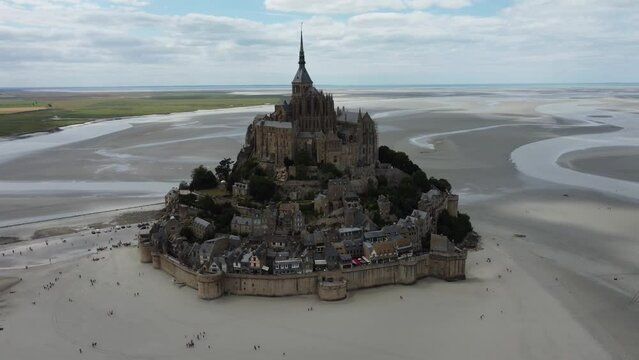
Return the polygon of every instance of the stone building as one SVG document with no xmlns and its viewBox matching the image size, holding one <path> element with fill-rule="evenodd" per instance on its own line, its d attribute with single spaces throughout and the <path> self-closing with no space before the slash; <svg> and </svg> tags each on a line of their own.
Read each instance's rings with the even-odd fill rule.
<svg viewBox="0 0 639 360">
<path fill-rule="evenodd" d="M 232 219 L 230 225 L 231 231 L 236 234 L 254 236 L 263 236 L 266 232 L 266 226 L 260 217 L 253 217 L 241 216 L 235 215 Z"/>
<path fill-rule="evenodd" d="M 232 193 L 233 197 L 243 197 L 247 196 L 248 192 L 248 184 L 240 182 L 237 182 L 233 184 L 232 189 Z"/>
<path fill-rule="evenodd" d="M 391 219 L 391 203 L 389 199 L 384 195 L 379 195 L 378 199 L 377 200 L 377 204 L 379 209 L 379 213 L 382 219 L 387 220 Z"/>
<path fill-rule="evenodd" d="M 196 238 L 202 240 L 206 239 L 214 234 L 215 229 L 213 223 L 207 221 L 198 217 L 196 217 L 193 221 L 192 225 L 192 229 L 194 234 Z"/>
<path fill-rule="evenodd" d="M 325 215 L 328 213 L 329 207 L 328 197 L 322 193 L 318 193 L 315 197 L 313 203 L 314 207 L 314 211 L 316 214 Z"/>
<path fill-rule="evenodd" d="M 373 166 L 377 161 L 378 139 L 376 125 L 368 113 L 359 112 L 357 116 L 352 115 L 350 120 L 345 109 L 335 109 L 333 96 L 315 88 L 306 67 L 302 36 L 301 35 L 298 68 L 291 85 L 292 89 L 291 99 L 276 106 L 271 114 L 257 116 L 247 130 L 245 146 L 241 158 L 252 157 L 259 161 L 263 167 L 275 169 L 285 165 L 286 161 L 294 158 L 296 151 L 305 150 L 316 163 L 331 163 L 340 169 Z"/>
</svg>

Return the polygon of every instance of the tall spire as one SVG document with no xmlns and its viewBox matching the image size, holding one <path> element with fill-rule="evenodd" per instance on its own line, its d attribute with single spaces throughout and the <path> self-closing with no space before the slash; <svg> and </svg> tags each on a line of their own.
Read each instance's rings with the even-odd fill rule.
<svg viewBox="0 0 639 360">
<path fill-rule="evenodd" d="M 303 84 L 312 85 L 312 81 L 305 67 L 305 58 L 303 46 L 303 32 L 301 27 L 300 32 L 300 42 L 299 59 L 298 61 L 299 67 L 294 78 L 292 82 L 294 84 Z M 295 88 L 294 91 L 295 94 Z"/>
<path fill-rule="evenodd" d="M 303 23 L 302 21 L 300 28 L 300 42 L 299 59 L 298 63 L 300 66 L 304 66 L 305 64 L 305 60 L 303 44 Z"/>
</svg>

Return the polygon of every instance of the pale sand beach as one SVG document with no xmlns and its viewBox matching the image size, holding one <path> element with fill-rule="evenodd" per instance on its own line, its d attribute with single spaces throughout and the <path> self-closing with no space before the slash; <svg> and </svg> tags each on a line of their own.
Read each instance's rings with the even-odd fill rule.
<svg viewBox="0 0 639 360">
<path fill-rule="evenodd" d="M 2 323 L 5 329 L 0 341 L 4 356 L 12 359 L 48 357 L 73 359 L 92 358 L 185 358 L 218 357 L 232 359 L 262 358 L 279 359 L 285 351 L 287 358 L 321 359 L 327 357 L 422 359 L 425 354 L 435 358 L 526 359 L 608 359 L 607 353 L 567 310 L 505 252 L 491 240 L 483 251 L 471 253 L 468 262 L 468 280 L 457 284 L 430 279 L 411 286 L 392 286 L 354 292 L 346 301 L 335 303 L 321 302 L 311 295 L 283 299 L 229 296 L 215 301 L 198 300 L 193 289 L 176 286 L 166 274 L 138 262 L 137 249 L 123 248 L 23 271 L 7 271 L 21 274 L 23 281 L 13 294 L 1 294 L 6 303 Z M 203 330 L 207 336 L 195 342 L 195 349 L 186 349 L 185 344 Z M 56 284 L 49 290 L 43 290 L 42 285 L 50 281 Z M 24 341 L 25 332 L 38 341 Z M 89 345 L 93 342 L 99 343 L 95 349 Z M 91 286 L 89 279 L 96 279 L 95 285 Z M 105 258 L 94 263 L 93 257 Z M 253 345 L 260 345 L 260 350 L 254 350 Z"/>
<path fill-rule="evenodd" d="M 72 142 L 58 142 L 44 151 L 25 148 L 0 162 L 0 223 L 0 236 L 17 236 L 28 240 L 38 228 L 77 227 L 78 233 L 0 246 L 0 276 L 22 277 L 24 281 L 1 293 L 0 348 L 10 359 L 57 358 L 282 358 L 286 358 L 424 359 L 639 359 L 639 237 L 639 183 L 631 175 L 636 169 L 630 150 L 639 146 L 639 115 L 632 112 L 638 105 L 636 88 L 583 91 L 571 89 L 510 89 L 340 92 L 336 104 L 369 111 L 378 123 L 381 143 L 405 152 L 431 176 L 448 178 L 460 197 L 460 211 L 468 213 L 482 238 L 482 250 L 469 253 L 467 281 L 448 283 L 428 278 L 412 286 L 394 286 L 352 292 L 346 301 L 325 304 L 314 297 L 264 298 L 230 296 L 212 301 L 198 300 L 194 290 L 174 285 L 168 275 L 139 263 L 136 249 L 124 248 L 92 255 L 99 241 L 85 229 L 89 223 L 109 223 L 117 214 L 108 213 L 53 220 L 68 215 L 162 202 L 164 187 L 187 178 L 191 168 L 201 163 L 213 167 L 222 157 L 232 157 L 242 146 L 245 128 L 258 110 L 241 108 L 228 113 L 167 116 L 158 121 L 144 119 L 126 127 L 115 122 L 112 130 Z M 184 344 L 203 330 L 208 336 L 189 350 Z M 132 240 L 136 231 L 127 229 L 116 236 Z M 37 246 L 21 256 L 7 252 Z M 60 277 L 50 291 L 41 286 Z M 63 236 L 69 242 L 54 246 Z M 99 281 L 91 288 L 88 277 Z M 82 131 L 90 135 L 91 124 Z"/>
</svg>

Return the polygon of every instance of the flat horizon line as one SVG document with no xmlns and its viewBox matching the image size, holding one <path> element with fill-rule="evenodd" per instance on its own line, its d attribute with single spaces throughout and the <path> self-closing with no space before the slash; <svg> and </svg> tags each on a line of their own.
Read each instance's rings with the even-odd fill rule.
<svg viewBox="0 0 639 360">
<path fill-rule="evenodd" d="M 314 84 L 319 87 L 344 88 L 426 88 L 449 87 L 485 87 L 496 86 L 500 87 L 513 86 L 564 86 L 568 87 L 575 86 L 639 86 L 639 82 L 604 82 L 548 83 L 541 82 L 537 83 L 453 83 L 431 84 L 327 84 Z M 269 88 L 273 89 L 278 88 L 288 88 L 291 84 L 219 84 L 197 85 L 99 85 L 91 86 L 87 85 L 79 86 L 40 86 L 0 87 L 0 91 L 23 90 L 52 90 L 75 89 L 161 89 L 165 88 L 173 90 L 180 88 L 188 89 L 217 88 L 220 90 L 229 90 L 241 88 Z"/>
</svg>

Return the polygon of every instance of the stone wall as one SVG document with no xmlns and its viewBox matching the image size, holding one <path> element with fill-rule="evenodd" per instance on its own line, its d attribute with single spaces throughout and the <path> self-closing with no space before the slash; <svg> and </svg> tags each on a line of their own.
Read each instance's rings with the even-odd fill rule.
<svg viewBox="0 0 639 360">
<path fill-rule="evenodd" d="M 434 277 L 449 281 L 461 280 L 465 279 L 465 272 L 466 252 L 455 254 L 448 254 L 430 253 L 430 275 Z"/>
<path fill-rule="evenodd" d="M 140 261 L 143 263 L 151 263 L 152 261 L 152 246 L 150 242 L 140 242 L 139 241 L 138 246 L 140 257 Z"/>
<path fill-rule="evenodd" d="M 226 293 L 236 295 L 278 296 L 304 295 L 317 293 L 317 275 L 313 273 L 304 275 L 261 275 L 239 274 L 224 274 L 224 287 Z"/>
<path fill-rule="evenodd" d="M 196 272 L 179 263 L 179 261 L 164 255 L 158 255 L 159 260 L 160 268 L 169 274 L 174 277 L 176 282 L 184 283 L 186 285 L 194 289 L 198 290 L 197 274 Z"/>
<path fill-rule="evenodd" d="M 196 274 L 196 278 L 198 286 L 197 288 L 198 292 L 198 297 L 202 299 L 209 300 L 217 298 L 224 294 L 224 279 L 222 274 L 217 273 L 215 274 Z"/>
<path fill-rule="evenodd" d="M 392 284 L 413 284 L 419 279 L 430 275 L 450 281 L 464 278 L 466 254 L 436 254 L 424 255 L 390 263 L 369 265 L 332 272 L 320 272 L 301 275 L 278 275 L 226 274 L 199 274 L 183 265 L 176 260 L 165 255 L 153 253 L 152 260 L 154 268 L 162 269 L 176 280 L 196 290 L 201 299 L 214 299 L 226 294 L 239 295 L 270 296 L 274 297 L 285 296 L 317 294 L 320 299 L 332 301 L 346 298 L 348 290 L 353 290 Z"/>
<path fill-rule="evenodd" d="M 330 301 L 334 301 L 341 300 L 347 297 L 347 282 L 344 280 L 337 281 L 323 281 L 318 284 L 317 292 L 318 296 L 321 300 Z"/>
<path fill-rule="evenodd" d="M 342 270 L 343 277 L 347 282 L 348 290 L 373 287 L 392 284 L 412 284 L 418 279 L 428 276 L 428 255 L 423 255 L 418 257 L 391 263 L 371 265 Z"/>
</svg>

